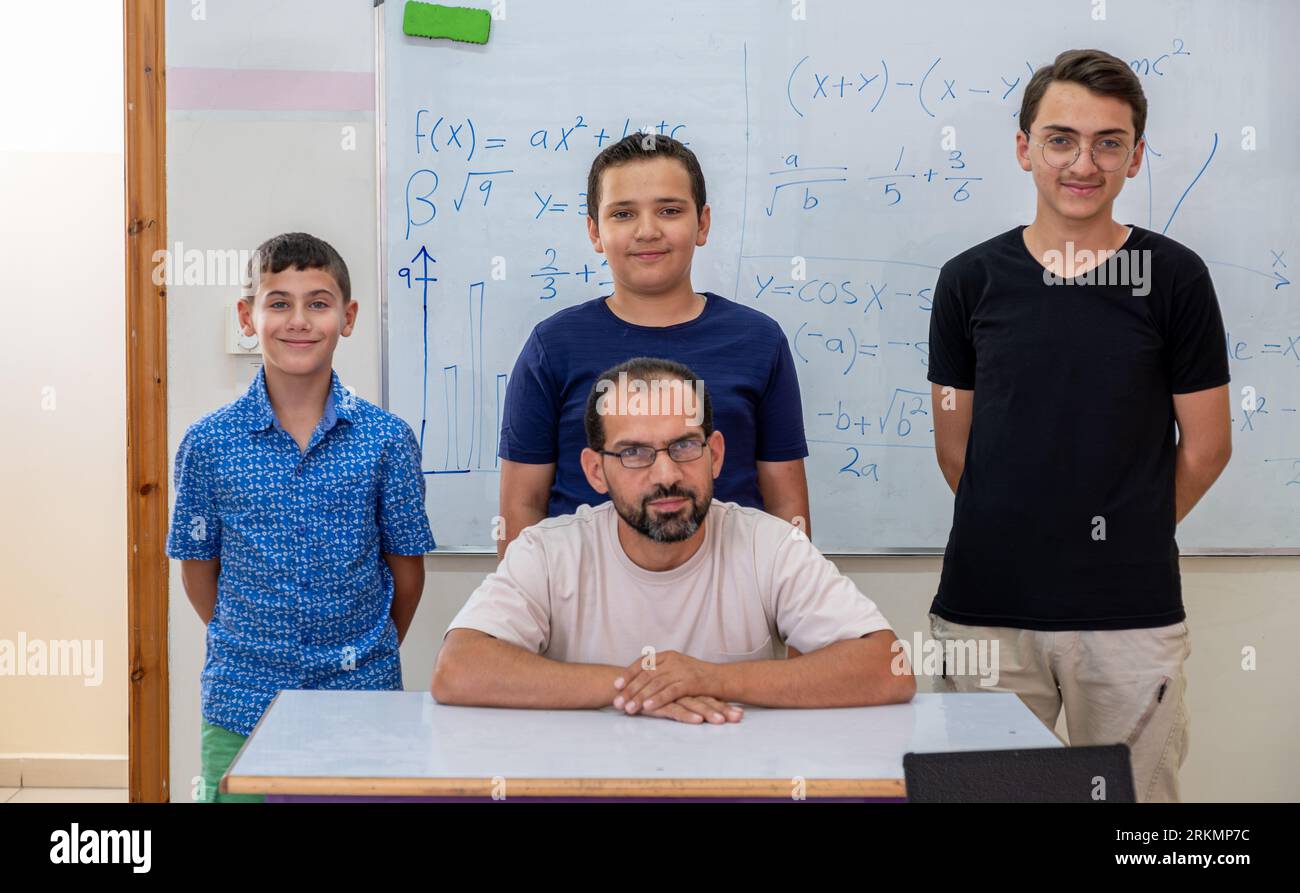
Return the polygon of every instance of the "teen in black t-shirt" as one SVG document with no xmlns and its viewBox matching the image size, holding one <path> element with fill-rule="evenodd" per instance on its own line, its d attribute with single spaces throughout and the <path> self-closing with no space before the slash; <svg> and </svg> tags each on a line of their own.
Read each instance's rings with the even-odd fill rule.
<svg viewBox="0 0 1300 893">
<path fill-rule="evenodd" d="M 938 462 L 955 495 L 953 523 L 930 619 L 937 640 L 997 643 L 997 678 L 976 680 L 947 662 L 941 689 L 1014 691 L 1051 728 L 1065 709 L 1071 744 L 1129 744 L 1139 800 L 1177 800 L 1177 773 L 1188 744 L 1183 665 L 1190 648 L 1181 597 L 1175 527 L 1219 475 L 1231 454 L 1227 354 L 1221 314 L 1207 268 L 1194 252 L 1169 237 L 1113 220 L 1113 201 L 1143 162 L 1146 101 L 1138 78 L 1124 62 L 1098 50 L 1064 52 L 1030 79 L 1022 104 L 1016 157 L 1038 190 L 1035 219 L 960 254 L 943 266 L 935 291 L 929 344 Z"/>
</svg>

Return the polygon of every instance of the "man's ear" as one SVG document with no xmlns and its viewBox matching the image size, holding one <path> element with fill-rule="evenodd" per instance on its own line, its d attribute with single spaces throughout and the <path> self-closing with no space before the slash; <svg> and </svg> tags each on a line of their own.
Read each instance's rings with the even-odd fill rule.
<svg viewBox="0 0 1300 893">
<path fill-rule="evenodd" d="M 601 454 L 589 448 L 584 448 L 580 457 L 581 465 L 588 482 L 592 488 L 601 494 L 607 494 L 609 490 L 605 477 Z"/>
<path fill-rule="evenodd" d="M 587 230 L 589 239 L 594 249 L 598 253 L 604 253 L 603 246 L 595 216 L 589 215 L 587 218 Z"/>
<path fill-rule="evenodd" d="M 699 216 L 697 237 L 695 245 L 700 248 L 706 244 L 711 225 L 711 206 L 706 202 Z"/>
<path fill-rule="evenodd" d="M 716 430 L 707 438 L 707 444 L 711 454 L 712 460 L 712 475 L 714 479 L 718 478 L 723 465 L 725 450 L 725 445 L 723 436 L 720 431 Z"/>
<path fill-rule="evenodd" d="M 345 315 L 344 324 L 341 330 L 341 334 L 345 337 L 350 336 L 354 326 L 358 311 L 358 302 L 354 299 L 350 299 L 345 308 Z"/>
</svg>

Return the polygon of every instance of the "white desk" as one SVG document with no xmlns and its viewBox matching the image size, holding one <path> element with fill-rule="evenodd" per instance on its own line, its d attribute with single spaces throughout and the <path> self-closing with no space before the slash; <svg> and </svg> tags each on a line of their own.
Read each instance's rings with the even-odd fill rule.
<svg viewBox="0 0 1300 893">
<path fill-rule="evenodd" d="M 1014 694 L 918 694 L 910 704 L 863 708 L 788 710 L 747 707 L 741 723 L 688 725 L 657 718 L 625 715 L 616 709 L 545 711 L 438 705 L 426 692 L 285 691 L 276 698 L 221 782 L 226 792 L 268 794 L 270 799 L 416 798 L 571 797 L 792 798 L 799 778 L 807 798 L 903 798 L 902 756 L 906 753 L 1062 746 Z"/>
</svg>

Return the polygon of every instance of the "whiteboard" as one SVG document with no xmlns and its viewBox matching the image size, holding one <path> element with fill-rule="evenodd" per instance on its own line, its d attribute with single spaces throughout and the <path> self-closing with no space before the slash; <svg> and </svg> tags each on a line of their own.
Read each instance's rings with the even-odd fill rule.
<svg viewBox="0 0 1300 893">
<path fill-rule="evenodd" d="M 1035 195 L 1012 155 L 1020 98 L 1031 71 L 1068 47 L 1100 46 L 1133 63 L 1149 98 L 1148 159 L 1116 203 L 1116 217 L 1183 241 L 1208 262 L 1225 316 L 1234 392 L 1234 456 L 1226 472 L 1177 532 L 1182 552 L 1300 551 L 1300 297 L 1289 277 L 1300 271 L 1294 206 L 1300 154 L 1296 5 L 1290 2 L 1105 4 L 1106 20 L 1093 20 L 1095 5 L 1068 2 L 1003 2 L 976 16 L 968 3 L 933 0 L 887 5 L 818 0 L 800 8 L 786 0 L 671 1 L 623 9 L 573 0 L 509 4 L 484 47 L 402 36 L 402 3 L 388 0 L 378 41 L 381 100 L 382 376 L 385 406 L 405 418 L 421 439 L 429 515 L 440 549 L 489 551 L 500 482 L 496 450 L 505 387 L 519 349 L 534 325 L 559 309 L 611 292 L 610 276 L 585 236 L 585 175 L 599 147 L 641 128 L 685 141 L 701 158 L 714 217 L 708 244 L 696 252 L 692 283 L 761 310 L 779 321 L 793 349 L 803 396 L 814 541 L 828 553 L 903 553 L 942 550 L 950 526 L 953 501 L 935 462 L 926 364 L 930 298 L 941 263 L 968 247 L 1033 218 Z M 1242 411 L 1244 386 L 1256 389 L 1255 411 Z M 805 279 L 794 279 L 793 257 L 806 260 Z"/>
</svg>

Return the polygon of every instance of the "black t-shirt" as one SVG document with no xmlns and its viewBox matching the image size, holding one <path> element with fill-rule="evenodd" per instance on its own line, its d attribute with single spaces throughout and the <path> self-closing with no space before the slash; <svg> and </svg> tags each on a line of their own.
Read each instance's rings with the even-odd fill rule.
<svg viewBox="0 0 1300 893">
<path fill-rule="evenodd" d="M 971 429 L 938 591 L 931 611 L 954 623 L 1046 630 L 1094 630 L 1156 627 L 1184 620 L 1175 529 L 1175 423 L 1172 395 L 1217 387 L 1229 382 L 1226 342 L 1220 310 L 1206 264 L 1189 249 L 1167 237 L 1135 226 L 1120 251 L 1150 253 L 1115 258 L 1069 282 L 1046 283 L 1045 269 L 1025 246 L 1020 226 L 960 254 L 943 266 L 936 284 L 930 328 L 928 380 L 974 391 Z M 1111 284 L 1119 280 L 1127 261 L 1129 285 Z"/>
</svg>

